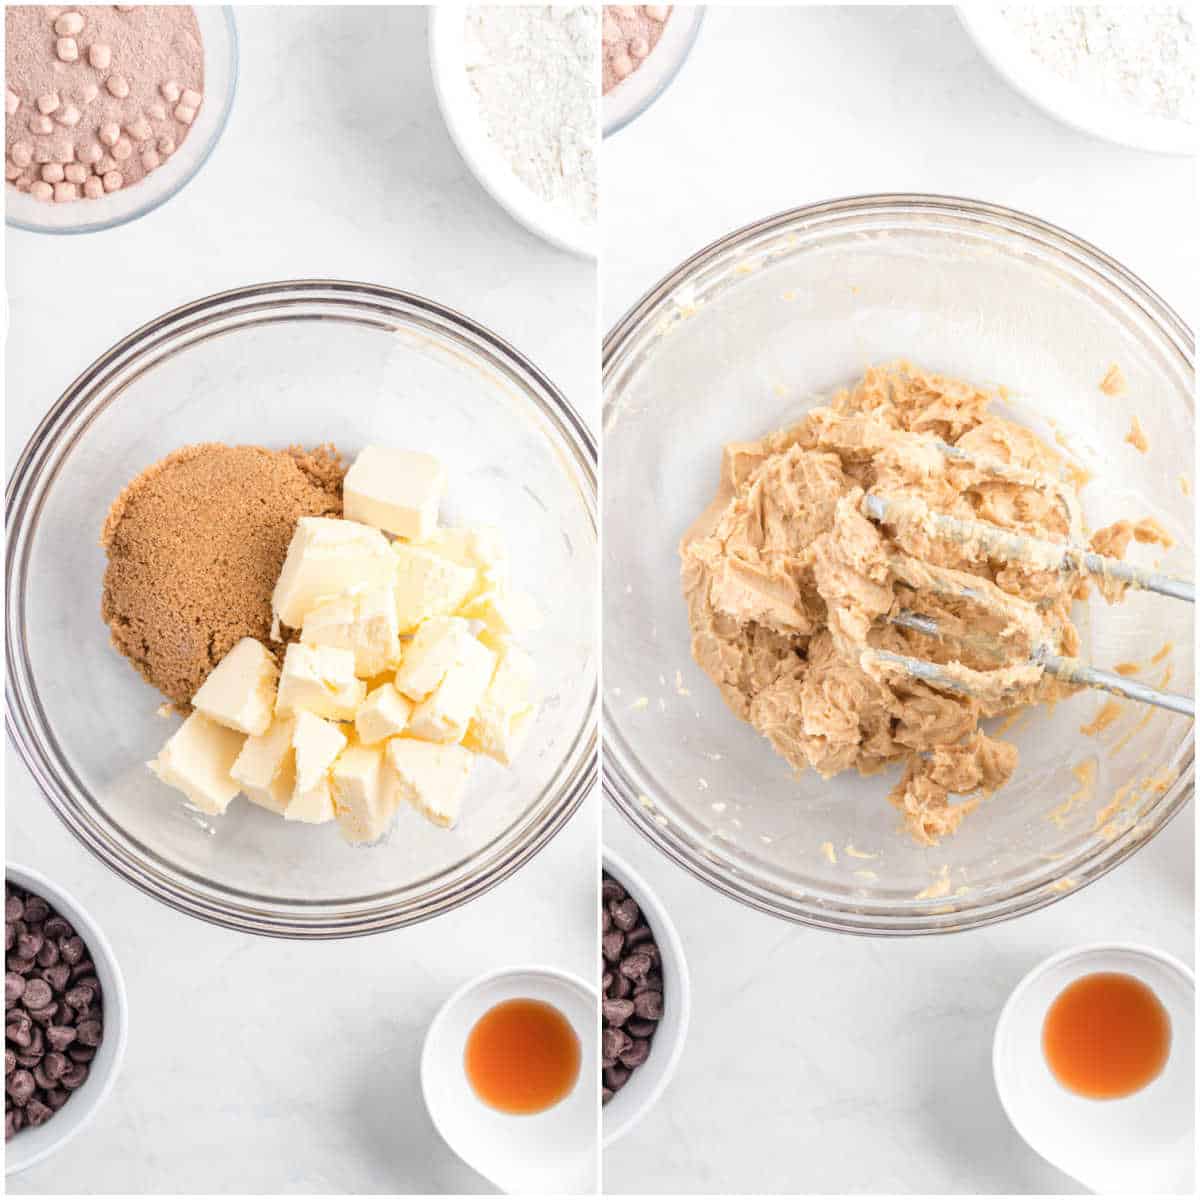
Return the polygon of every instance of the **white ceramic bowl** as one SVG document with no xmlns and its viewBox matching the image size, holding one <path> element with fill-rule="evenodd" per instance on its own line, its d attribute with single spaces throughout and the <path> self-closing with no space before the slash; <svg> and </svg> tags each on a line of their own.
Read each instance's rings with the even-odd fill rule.
<svg viewBox="0 0 1200 1200">
<path fill-rule="evenodd" d="M 1067 950 L 1044 961 L 1021 981 L 1004 1007 L 995 1031 L 993 1066 L 999 1098 L 1013 1126 L 1038 1154 L 1094 1191 L 1105 1193 L 1194 1193 L 1195 1059 L 1195 985 L 1193 973 L 1175 958 L 1147 947 L 1116 943 L 1091 945 Z M 1122 1099 L 1094 1100 L 1071 1093 L 1056 1080 L 1045 1061 L 1040 1040 L 1047 1009 L 1063 989 L 1079 977 L 1099 971 L 1123 972 L 1148 984 L 1168 1011 L 1172 1029 L 1170 1056 L 1162 1073 L 1144 1088 Z"/>
<path fill-rule="evenodd" d="M 421 1080 L 426 1106 L 438 1132 L 458 1157 L 505 1192 L 517 1194 L 582 1194 L 598 1190 L 599 1154 L 596 1138 L 599 1098 L 594 1069 L 599 1057 L 598 990 L 572 974 L 538 966 L 519 966 L 487 973 L 466 984 L 446 1001 L 429 1027 L 421 1056 Z M 565 1099 L 543 1112 L 527 1115 L 505 1114 L 483 1103 L 469 1084 L 463 1062 L 467 1038 L 476 1021 L 497 1004 L 516 998 L 536 999 L 552 1005 L 566 1017 L 581 1042 L 581 1069 L 574 1088 Z"/>
<path fill-rule="evenodd" d="M 599 252 L 599 222 L 584 223 L 548 203 L 524 185 L 488 139 L 465 69 L 465 11 L 462 5 L 441 5 L 429 9 L 429 43 L 431 67 L 438 103 L 452 139 L 476 179 L 513 218 L 545 240 L 580 256 L 595 258 Z"/>
<path fill-rule="evenodd" d="M 1200 147 L 1200 135 L 1195 128 L 1182 121 L 1140 112 L 1135 106 L 1108 99 L 1061 76 L 1033 55 L 994 5 L 959 6 L 958 17 L 981 54 L 1007 83 L 1037 106 L 1066 125 L 1116 143 L 1161 153 L 1194 155 Z"/>
<path fill-rule="evenodd" d="M 86 1126 L 112 1089 L 121 1065 L 127 1040 L 128 1008 L 123 978 L 112 948 L 94 920 L 72 895 L 33 869 L 8 862 L 5 875 L 9 881 L 42 897 L 73 926 L 86 945 L 94 963 L 102 991 L 104 1034 L 86 1080 L 61 1110 L 39 1127 L 21 1129 L 6 1146 L 5 1175 L 23 1171 L 53 1154 Z"/>
<path fill-rule="evenodd" d="M 602 124 L 605 137 L 616 132 L 631 122 L 653 104 L 675 79 L 692 50 L 703 22 L 706 7 L 697 5 L 674 5 L 658 42 L 640 67 L 608 92 L 602 99 Z"/>
<path fill-rule="evenodd" d="M 7 223 L 15 228 L 38 233 L 69 234 L 97 232 L 118 226 L 147 215 L 178 194 L 196 175 L 206 163 L 226 128 L 235 96 L 238 73 L 238 40 L 232 7 L 196 6 L 195 10 L 203 44 L 205 100 L 188 135 L 174 154 L 137 184 L 99 198 L 60 204 L 42 202 L 5 185 Z"/>
<path fill-rule="evenodd" d="M 682 941 L 664 906 L 646 882 L 622 859 L 605 847 L 603 854 L 603 869 L 623 886 L 638 905 L 661 953 L 664 990 L 663 1016 L 655 1033 L 647 1061 L 634 1071 L 626 1084 L 603 1109 L 603 1145 L 607 1148 L 634 1127 L 660 1098 L 677 1068 L 686 1038 L 690 1015 L 690 982 Z"/>
</svg>

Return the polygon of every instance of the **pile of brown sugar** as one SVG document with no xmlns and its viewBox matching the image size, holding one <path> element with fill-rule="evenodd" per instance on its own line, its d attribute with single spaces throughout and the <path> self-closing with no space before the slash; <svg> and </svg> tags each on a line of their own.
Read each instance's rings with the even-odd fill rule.
<svg viewBox="0 0 1200 1200">
<path fill-rule="evenodd" d="M 115 646 L 147 680 L 178 706 L 186 707 L 211 670 L 240 639 L 251 636 L 270 646 L 271 596 L 298 518 L 305 516 L 341 516 L 344 465 L 334 446 L 276 451 L 258 447 L 206 443 L 181 448 L 137 476 L 113 502 L 100 539 L 108 555 L 101 610 Z"/>
</svg>

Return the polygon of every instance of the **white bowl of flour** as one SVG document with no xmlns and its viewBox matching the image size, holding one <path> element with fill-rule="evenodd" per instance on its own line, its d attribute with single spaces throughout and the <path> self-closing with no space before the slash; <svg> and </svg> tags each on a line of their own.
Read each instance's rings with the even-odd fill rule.
<svg viewBox="0 0 1200 1200">
<path fill-rule="evenodd" d="M 1193 154 L 1200 145 L 1200 113 L 1197 105 L 1194 9 L 1186 5 L 1145 7 L 1116 4 L 1079 6 L 1028 4 L 959 7 L 958 16 L 983 56 L 1008 83 L 1038 106 L 1068 125 L 1113 142 L 1160 153 Z"/>
<path fill-rule="evenodd" d="M 551 243 L 582 256 L 596 257 L 599 237 L 598 220 L 600 11 L 597 6 L 479 6 L 440 6 L 430 10 L 429 31 L 432 74 L 441 111 L 458 150 L 483 187 L 519 222 Z"/>
</svg>

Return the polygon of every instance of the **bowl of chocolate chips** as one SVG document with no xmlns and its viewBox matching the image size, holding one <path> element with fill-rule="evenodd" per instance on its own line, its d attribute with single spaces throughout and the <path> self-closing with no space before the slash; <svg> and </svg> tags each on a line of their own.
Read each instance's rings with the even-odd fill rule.
<svg viewBox="0 0 1200 1200">
<path fill-rule="evenodd" d="M 6 869 L 5 1082 L 6 1176 L 24 1170 L 52 1154 L 87 1124 L 108 1094 L 116 1078 L 125 1046 L 127 1019 L 124 986 L 118 965 L 106 938 L 76 900 L 38 872 L 10 863 Z"/>
<path fill-rule="evenodd" d="M 603 1146 L 609 1146 L 635 1126 L 661 1096 L 677 1066 L 685 1040 L 690 1010 L 690 985 L 681 940 L 663 905 L 633 868 L 605 848 L 601 886 L 601 941 Z"/>
</svg>

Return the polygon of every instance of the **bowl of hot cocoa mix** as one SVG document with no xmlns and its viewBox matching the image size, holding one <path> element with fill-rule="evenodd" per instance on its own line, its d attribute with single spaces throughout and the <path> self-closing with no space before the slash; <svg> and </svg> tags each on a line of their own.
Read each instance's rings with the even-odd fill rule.
<svg viewBox="0 0 1200 1200">
<path fill-rule="evenodd" d="M 22 1171 L 49 1156 L 86 1125 L 109 1093 L 118 1073 L 126 1042 L 127 1013 L 123 979 L 113 951 L 95 922 L 71 895 L 37 871 L 11 863 L 6 867 L 5 1086 L 6 1175 Z"/>
</svg>

